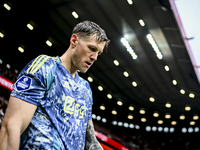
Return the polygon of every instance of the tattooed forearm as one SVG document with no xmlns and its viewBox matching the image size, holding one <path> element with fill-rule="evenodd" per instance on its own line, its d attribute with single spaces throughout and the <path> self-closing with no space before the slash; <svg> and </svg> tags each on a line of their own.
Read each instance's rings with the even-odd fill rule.
<svg viewBox="0 0 200 150">
<path fill-rule="evenodd" d="M 101 146 L 100 147 L 99 143 L 95 143 L 97 144 L 92 144 L 89 148 L 88 150 L 103 150 Z"/>
<path fill-rule="evenodd" d="M 97 140 L 94 132 L 94 128 L 93 125 L 92 120 L 88 120 L 88 122 L 86 134 L 86 135 L 85 150 L 103 150 L 103 149 Z"/>
</svg>

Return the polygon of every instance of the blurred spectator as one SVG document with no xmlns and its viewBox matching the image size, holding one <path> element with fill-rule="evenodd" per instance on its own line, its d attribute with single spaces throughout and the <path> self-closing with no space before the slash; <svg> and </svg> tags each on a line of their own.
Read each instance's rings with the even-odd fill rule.
<svg viewBox="0 0 200 150">
<path fill-rule="evenodd" d="M 15 82 L 17 79 L 18 74 L 13 70 L 12 69 L 8 69 L 7 67 L 2 64 L 0 64 L 0 75 L 1 75 L 10 80 L 13 82 Z"/>
<path fill-rule="evenodd" d="M 9 97 L 7 96 L 10 94 L 7 94 L 11 92 L 6 90 L 5 90 L 2 88 L 0 88 L 0 95 L 1 93 L 0 98 L 0 127 L 2 122 L 2 121 L 4 117 L 5 112 L 7 107 L 8 101 L 9 100 L 4 97 L 5 96 Z M 15 71 L 11 69 L 8 69 L 5 65 L 1 64 L 0 65 L 0 75 L 12 81 L 13 82 L 15 82 L 17 80 L 17 76 L 18 76 L 16 72 L 15 74 Z M 5 95 L 3 96 L 1 95 Z"/>
<path fill-rule="evenodd" d="M 8 102 L 9 101 L 2 96 L 0 96 L 0 128 L 4 117 L 7 106 Z"/>
<path fill-rule="evenodd" d="M 0 110 L 0 128 L 2 123 L 4 117 L 4 113 L 2 107 Z"/>
</svg>

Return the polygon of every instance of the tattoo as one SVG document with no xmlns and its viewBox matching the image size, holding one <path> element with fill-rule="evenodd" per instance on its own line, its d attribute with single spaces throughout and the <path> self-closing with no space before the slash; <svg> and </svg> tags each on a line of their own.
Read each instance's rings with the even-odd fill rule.
<svg viewBox="0 0 200 150">
<path fill-rule="evenodd" d="M 94 132 L 94 128 L 93 125 L 92 120 L 88 120 L 87 128 L 86 133 L 85 148 L 85 150 L 103 150 L 103 149 L 97 140 Z"/>
<path fill-rule="evenodd" d="M 90 150 L 102 150 L 100 146 L 99 148 L 99 144 L 92 144 L 89 149 Z"/>
</svg>

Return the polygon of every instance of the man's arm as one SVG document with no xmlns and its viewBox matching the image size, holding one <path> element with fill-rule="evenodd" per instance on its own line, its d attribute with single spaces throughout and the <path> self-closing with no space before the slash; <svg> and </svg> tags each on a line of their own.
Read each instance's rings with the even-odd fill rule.
<svg viewBox="0 0 200 150">
<path fill-rule="evenodd" d="M 86 134 L 85 149 L 86 150 L 103 150 L 103 149 L 97 140 L 95 135 L 94 128 L 92 120 L 88 120 Z"/>
<path fill-rule="evenodd" d="M 24 101 L 15 97 L 10 96 L 9 102 L 4 119 L 1 127 L 0 136 L 0 150 L 19 150 L 20 136 L 27 127 L 29 124 L 37 107 L 37 106 L 34 105 L 30 103 Z"/>
</svg>

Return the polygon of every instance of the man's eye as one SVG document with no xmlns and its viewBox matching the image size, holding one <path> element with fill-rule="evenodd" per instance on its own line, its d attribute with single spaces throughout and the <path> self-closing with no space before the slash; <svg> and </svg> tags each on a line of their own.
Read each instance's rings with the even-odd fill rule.
<svg viewBox="0 0 200 150">
<path fill-rule="evenodd" d="M 95 49 L 91 47 L 90 46 L 90 50 L 95 51 Z"/>
</svg>

